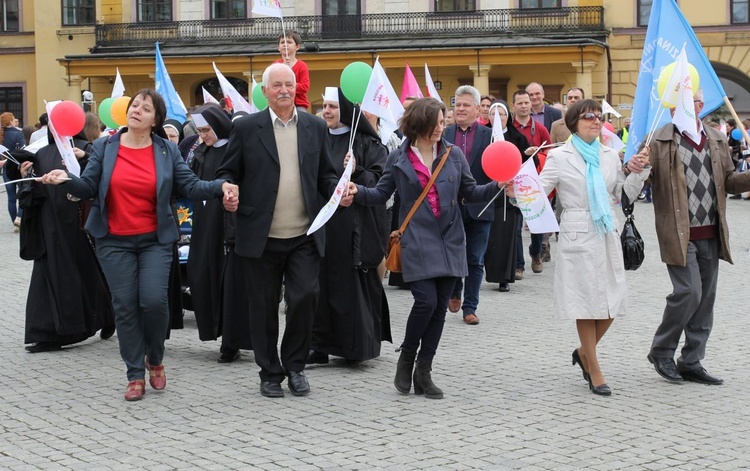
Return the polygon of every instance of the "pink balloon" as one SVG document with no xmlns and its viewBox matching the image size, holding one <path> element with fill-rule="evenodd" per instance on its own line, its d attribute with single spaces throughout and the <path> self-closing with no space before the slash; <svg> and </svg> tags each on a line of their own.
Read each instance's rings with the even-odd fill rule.
<svg viewBox="0 0 750 471">
<path fill-rule="evenodd" d="M 512 180 L 517 174 L 520 169 L 522 164 L 522 160 L 520 152 L 516 146 L 510 142 L 506 141 L 499 141 L 489 145 L 482 154 L 482 167 L 486 175 L 495 181 L 504 182 Z"/>
<path fill-rule="evenodd" d="M 610 131 L 610 132 L 615 133 L 615 131 L 613 125 L 609 122 L 605 121 L 602 126 Z"/>
<path fill-rule="evenodd" d="M 71 101 L 63 101 L 54 106 L 50 113 L 49 118 L 53 125 L 56 132 L 62 136 L 75 136 L 83 130 L 85 122 L 85 114 L 80 105 Z"/>
</svg>

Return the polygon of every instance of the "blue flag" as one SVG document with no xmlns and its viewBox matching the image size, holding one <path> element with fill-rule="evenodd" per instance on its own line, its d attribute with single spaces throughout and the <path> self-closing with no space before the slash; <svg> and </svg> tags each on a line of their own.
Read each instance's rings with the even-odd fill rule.
<svg viewBox="0 0 750 471">
<path fill-rule="evenodd" d="M 686 50 L 688 62 L 697 69 L 700 79 L 700 87 L 704 94 L 704 106 L 700 117 L 707 115 L 722 105 L 726 94 L 712 66 L 691 27 L 682 14 L 674 0 L 653 0 L 643 51 L 626 151 L 625 161 L 635 154 L 644 140 L 662 106 L 657 91 L 657 82 L 662 69 L 676 60 L 684 44 Z M 665 110 L 656 128 L 672 120 L 669 111 Z"/>
<path fill-rule="evenodd" d="M 156 46 L 155 75 L 155 89 L 163 98 L 165 102 L 167 110 L 167 118 L 174 119 L 182 123 L 186 121 L 187 117 L 187 111 L 182 101 L 172 83 L 169 74 L 166 69 L 159 47 L 159 43 L 157 41 Z"/>
</svg>

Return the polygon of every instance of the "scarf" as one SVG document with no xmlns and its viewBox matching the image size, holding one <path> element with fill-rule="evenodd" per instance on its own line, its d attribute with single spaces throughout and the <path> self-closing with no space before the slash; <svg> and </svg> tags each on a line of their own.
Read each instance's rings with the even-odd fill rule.
<svg viewBox="0 0 750 471">
<path fill-rule="evenodd" d="M 611 209 L 608 194 L 603 176 L 600 170 L 600 163 L 599 154 L 600 144 L 598 140 L 594 140 L 591 144 L 587 143 L 576 134 L 572 134 L 571 142 L 583 159 L 586 164 L 586 181 L 590 212 L 595 227 L 600 237 L 609 232 L 614 231 L 614 222 L 611 213 Z"/>
</svg>

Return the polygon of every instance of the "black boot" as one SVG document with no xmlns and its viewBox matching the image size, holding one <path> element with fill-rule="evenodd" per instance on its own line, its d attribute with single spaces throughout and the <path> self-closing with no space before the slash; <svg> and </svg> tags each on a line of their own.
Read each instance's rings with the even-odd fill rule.
<svg viewBox="0 0 750 471">
<path fill-rule="evenodd" d="M 398 361 L 396 375 L 394 381 L 394 385 L 397 390 L 402 393 L 408 394 L 411 388 L 411 384 L 412 372 L 414 368 L 416 353 L 409 353 L 402 350 Z"/>
<path fill-rule="evenodd" d="M 419 395 L 424 394 L 426 398 L 435 399 L 442 399 L 444 396 L 442 390 L 437 387 L 432 381 L 431 376 L 431 370 L 432 362 L 421 361 L 417 361 L 413 379 L 414 383 L 415 394 Z"/>
</svg>

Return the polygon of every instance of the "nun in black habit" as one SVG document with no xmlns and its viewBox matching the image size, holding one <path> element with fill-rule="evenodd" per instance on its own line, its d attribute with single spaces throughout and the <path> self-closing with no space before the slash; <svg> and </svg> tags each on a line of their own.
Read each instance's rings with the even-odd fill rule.
<svg viewBox="0 0 750 471">
<path fill-rule="evenodd" d="M 222 281 L 222 343 L 218 363 L 230 363 L 240 358 L 240 350 L 252 350 L 252 344 L 250 336 L 250 318 L 249 314 L 250 304 L 245 287 L 243 266 L 241 261 L 234 251 L 237 212 L 224 212 L 224 237 L 226 245 L 225 256 L 225 263 Z M 232 122 L 247 115 L 243 112 L 236 112 L 232 118 Z"/>
<path fill-rule="evenodd" d="M 384 207 L 368 207 L 355 204 L 348 208 L 339 207 L 331 218 L 321 230 L 326 230 L 326 247 L 319 274 L 320 299 L 313 323 L 311 351 L 307 363 L 327 363 L 329 355 L 341 357 L 352 363 L 379 357 L 382 340 L 391 341 L 389 313 L 385 292 L 377 268 L 384 256 L 386 227 Z M 359 121 L 352 148 L 357 167 L 353 170 L 351 181 L 369 187 L 374 187 L 382 175 L 388 155 L 378 134 L 363 116 Z M 338 105 L 338 118 L 325 116 L 329 130 L 330 155 L 340 177 L 343 173 L 348 149 L 355 106 L 343 96 L 340 90 L 328 86 L 323 104 Z M 356 106 L 356 116 L 362 112 Z"/>
<path fill-rule="evenodd" d="M 220 198 L 204 201 L 193 201 L 193 219 L 191 241 L 187 264 L 187 275 L 200 341 L 216 340 L 222 333 L 222 279 L 225 262 L 224 229 L 224 209 Z M 192 116 L 197 129 L 203 141 L 195 151 L 194 159 L 189 164 L 194 173 L 202 180 L 213 180 L 216 172 L 222 161 L 231 128 L 231 120 L 218 105 L 205 105 L 197 110 Z"/>
<path fill-rule="evenodd" d="M 30 345 L 25 348 L 32 353 L 58 350 L 63 346 L 80 342 L 92 336 L 99 330 L 103 339 L 111 337 L 115 329 L 113 310 L 109 290 L 95 254 L 93 243 L 83 228 L 82 213 L 82 202 L 69 198 L 63 187 L 27 181 L 22 183 L 19 199 L 23 212 L 20 233 L 20 255 L 22 259 L 34 261 L 26 306 L 25 343 Z M 21 169 L 15 167 L 14 179 L 23 177 L 20 173 L 42 175 L 54 169 L 64 169 L 61 156 L 50 134 L 48 144 L 34 155 L 21 150 L 20 160 L 32 162 L 33 168 L 21 162 Z M 84 151 L 85 155 L 78 162 L 85 169 L 91 145 L 81 133 L 73 138 L 74 146 Z"/>
<path fill-rule="evenodd" d="M 487 247 L 485 255 L 485 277 L 487 282 L 498 283 L 500 292 L 508 292 L 510 283 L 515 283 L 515 274 L 517 254 L 516 241 L 517 228 L 522 222 L 522 216 L 520 210 L 511 204 L 504 195 L 500 195 L 494 202 L 495 217 L 492 223 Z M 503 100 L 496 100 L 490 107 L 490 128 L 495 120 L 495 109 L 497 109 L 500 116 L 502 127 L 501 127 L 505 141 L 513 143 L 519 150 L 524 161 L 529 158 L 523 153 L 529 146 L 526 137 L 512 125 L 507 125 L 513 121 L 507 105 Z"/>
</svg>

